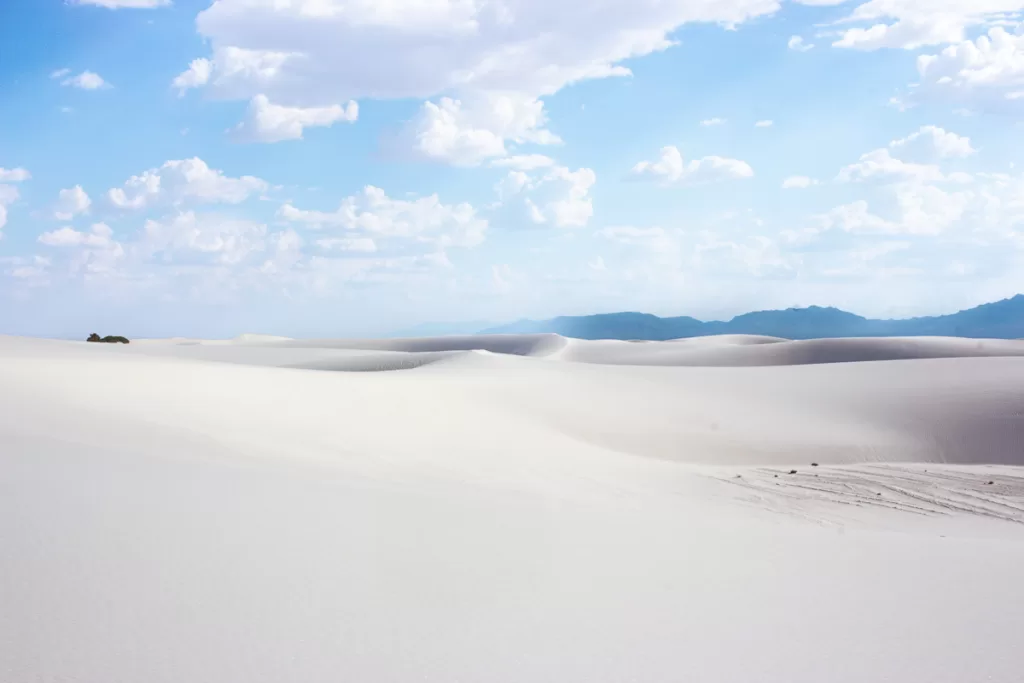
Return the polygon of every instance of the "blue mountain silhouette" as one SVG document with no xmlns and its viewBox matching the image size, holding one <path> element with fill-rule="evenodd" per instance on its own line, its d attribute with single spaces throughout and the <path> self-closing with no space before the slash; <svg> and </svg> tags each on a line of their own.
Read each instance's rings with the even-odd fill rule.
<svg viewBox="0 0 1024 683">
<path fill-rule="evenodd" d="M 888 320 L 870 319 L 832 307 L 812 307 L 752 312 L 737 316 L 728 321 L 703 321 L 690 317 L 674 317 L 662 318 L 651 314 L 628 312 L 556 318 L 538 321 L 526 320 L 482 330 L 482 334 L 553 333 L 584 339 L 663 340 L 716 334 L 750 334 L 774 336 L 792 339 L 895 336 L 944 336 L 1005 339 L 1024 338 L 1024 294 L 947 315 Z"/>
</svg>

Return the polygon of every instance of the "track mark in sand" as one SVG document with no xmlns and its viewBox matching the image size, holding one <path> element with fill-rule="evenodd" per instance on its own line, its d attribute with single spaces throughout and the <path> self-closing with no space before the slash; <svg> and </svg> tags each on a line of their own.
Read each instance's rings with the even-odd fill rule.
<svg viewBox="0 0 1024 683">
<path fill-rule="evenodd" d="M 825 524 L 841 524 L 852 509 L 878 509 L 924 516 L 955 515 L 971 515 L 1024 524 L 1024 468 L 974 466 L 918 465 L 878 465 L 821 467 L 793 472 L 788 468 L 757 468 L 729 478 L 720 476 L 713 478 L 743 489 L 740 499 L 759 508 Z"/>
</svg>

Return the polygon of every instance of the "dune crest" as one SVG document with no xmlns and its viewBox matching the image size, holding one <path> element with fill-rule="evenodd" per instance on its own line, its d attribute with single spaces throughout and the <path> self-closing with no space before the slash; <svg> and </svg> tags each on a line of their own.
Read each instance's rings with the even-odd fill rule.
<svg viewBox="0 0 1024 683">
<path fill-rule="evenodd" d="M 732 337 L 674 342 L 582 342 L 549 335 L 411 340 L 313 340 L 153 341 L 125 346 L 0 337 L 0 635 L 3 683 L 150 681 L 278 683 L 449 681 L 596 683 L 685 681 L 786 683 L 1019 681 L 1024 517 L 1024 366 L 1020 344 L 940 340 L 836 340 L 825 343 Z"/>
</svg>

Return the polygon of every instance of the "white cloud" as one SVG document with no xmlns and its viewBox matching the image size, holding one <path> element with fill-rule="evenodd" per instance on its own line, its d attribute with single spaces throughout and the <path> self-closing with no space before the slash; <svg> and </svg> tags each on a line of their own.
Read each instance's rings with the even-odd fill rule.
<svg viewBox="0 0 1024 683">
<path fill-rule="evenodd" d="M 861 25 L 841 31 L 840 38 L 832 44 L 837 47 L 871 50 L 882 48 L 916 49 L 925 46 L 962 42 L 967 29 L 1007 18 L 1024 9 L 1024 0 L 941 0 L 937 2 L 930 0 L 869 0 L 858 5 L 842 23 L 855 23 Z"/>
<path fill-rule="evenodd" d="M 940 158 L 963 158 L 975 153 L 975 149 L 971 146 L 970 139 L 945 130 L 939 127 L 931 125 L 926 125 L 905 138 L 892 141 L 889 146 L 891 150 L 907 153 L 917 153 L 924 156 L 936 156 Z"/>
<path fill-rule="evenodd" d="M 704 127 L 709 127 L 723 125 L 726 123 L 726 120 L 722 118 L 711 118 L 700 121 L 700 125 Z"/>
<path fill-rule="evenodd" d="M 964 26 L 960 18 L 940 17 L 935 20 L 913 21 L 904 20 L 889 24 L 875 24 L 867 28 L 856 27 L 846 30 L 840 39 L 832 43 L 835 47 L 871 50 L 882 48 L 894 48 L 915 49 L 925 46 L 958 41 L 963 39 Z"/>
<path fill-rule="evenodd" d="M 0 257 L 0 265 L 6 266 L 3 271 L 10 277 L 21 280 L 34 280 L 38 281 L 45 280 L 52 262 L 47 258 L 36 255 L 31 257 Z"/>
<path fill-rule="evenodd" d="M 879 233 L 898 232 L 894 228 L 894 224 L 871 213 L 867 202 L 863 200 L 858 200 L 854 202 L 836 207 L 820 217 L 821 227 L 824 230 L 835 228 L 848 232 L 860 232 Z"/>
<path fill-rule="evenodd" d="M 23 168 L 6 169 L 0 166 L 0 183 L 5 182 L 22 182 L 31 178 L 30 172 Z"/>
<path fill-rule="evenodd" d="M 550 157 L 539 154 L 529 154 L 525 155 L 517 155 L 493 160 L 490 165 L 496 167 L 511 168 L 520 171 L 531 171 L 543 168 L 547 168 L 555 165 L 555 160 Z"/>
<path fill-rule="evenodd" d="M 539 206 L 531 199 L 527 198 L 525 201 L 528 216 L 533 223 L 542 224 L 547 222 L 547 219 Z"/>
<path fill-rule="evenodd" d="M 212 73 L 213 63 L 209 60 L 205 58 L 200 58 L 192 61 L 188 69 L 173 79 L 172 83 L 172 87 L 177 88 L 179 92 L 179 97 L 183 96 L 188 89 L 200 87 L 208 83 Z"/>
<path fill-rule="evenodd" d="M 0 229 L 3 229 L 7 223 L 8 215 L 7 207 L 17 201 L 20 195 L 19 191 L 14 186 L 2 184 L 23 182 L 31 178 L 30 172 L 23 168 L 19 168 L 7 169 L 0 166 Z"/>
<path fill-rule="evenodd" d="M 98 247 L 106 247 L 112 243 L 112 229 L 104 223 L 97 223 L 92 225 L 89 232 L 81 232 L 69 227 L 65 227 L 52 231 L 44 233 L 38 238 L 39 242 L 48 246 L 59 247 L 75 247 L 79 246 Z"/>
<path fill-rule="evenodd" d="M 597 234 L 601 237 L 620 244 L 641 248 L 655 252 L 666 253 L 679 249 L 679 243 L 668 231 L 660 227 L 651 227 L 645 228 L 630 226 L 614 226 L 599 230 Z"/>
<path fill-rule="evenodd" d="M 806 43 L 804 39 L 800 36 L 793 35 L 788 41 L 787 45 L 789 49 L 801 52 L 805 52 L 812 49 L 816 46 L 810 43 Z"/>
<path fill-rule="evenodd" d="M 128 179 L 122 188 L 111 188 L 107 194 L 109 200 L 114 206 L 124 209 L 141 209 L 164 203 L 179 204 L 188 201 L 237 204 L 249 198 L 252 194 L 265 191 L 269 186 L 264 180 L 252 176 L 228 177 L 221 170 L 211 169 L 201 158 L 167 161 L 161 167 L 150 169 Z"/>
<path fill-rule="evenodd" d="M 76 215 L 87 212 L 92 202 L 88 195 L 79 184 L 72 188 L 62 189 L 59 193 L 57 203 L 53 210 L 53 216 L 59 220 L 70 220 Z"/>
<path fill-rule="evenodd" d="M 944 180 L 945 176 L 939 167 L 935 165 L 906 162 L 892 156 L 888 148 L 881 148 L 867 153 L 861 156 L 859 161 L 842 168 L 836 178 L 842 182 L 855 182 L 876 179 L 891 181 L 897 180 L 937 181 Z"/>
<path fill-rule="evenodd" d="M 266 245 L 266 226 L 255 222 L 208 215 L 198 215 L 191 210 L 163 220 L 146 220 L 142 237 L 136 247 L 142 258 L 174 262 L 189 254 L 211 258 L 214 263 L 225 265 L 238 264 L 253 253 L 265 251 Z"/>
<path fill-rule="evenodd" d="M 919 235 L 939 235 L 962 218 L 975 197 L 974 193 L 967 191 L 948 192 L 940 188 L 930 185 L 917 186 L 913 185 L 903 185 L 895 188 L 896 199 L 898 210 L 897 232 Z"/>
<path fill-rule="evenodd" d="M 54 71 L 50 73 L 50 79 L 59 79 L 65 77 L 71 73 L 71 69 L 67 68 L 62 68 Z"/>
<path fill-rule="evenodd" d="M 498 194 L 499 202 L 505 202 L 511 197 L 517 195 L 525 189 L 532 185 L 532 180 L 526 172 L 517 170 L 512 170 L 500 181 L 495 186 L 495 190 Z"/>
<path fill-rule="evenodd" d="M 508 94 L 483 96 L 468 102 L 443 97 L 438 103 L 426 102 L 411 127 L 412 146 L 421 155 L 427 158 L 460 166 L 475 166 L 488 159 L 505 157 L 507 153 L 506 141 L 547 145 L 560 143 L 561 139 L 545 128 L 547 119 L 542 102 L 537 99 Z M 525 159 L 526 155 L 516 155 L 511 158 Z M 541 154 L 528 156 L 541 159 Z"/>
<path fill-rule="evenodd" d="M 631 172 L 634 177 L 656 180 L 664 184 L 701 184 L 732 179 L 740 179 L 752 177 L 755 171 L 744 161 L 716 156 L 710 156 L 685 162 L 679 149 L 674 146 L 668 146 L 661 149 L 658 161 L 642 161 L 635 165 Z"/>
<path fill-rule="evenodd" d="M 125 256 L 126 252 L 122 245 L 113 238 L 113 230 L 105 223 L 94 223 L 88 232 L 78 231 L 70 227 L 65 227 L 39 235 L 38 241 L 44 245 L 72 252 L 68 264 L 70 272 L 81 272 L 92 275 L 113 272 Z"/>
<path fill-rule="evenodd" d="M 999 25 L 974 40 L 965 40 L 949 46 L 938 54 L 926 54 L 918 57 L 917 66 L 921 83 L 920 89 L 914 93 L 916 97 L 934 96 L 969 102 L 973 108 L 1000 110 L 1023 103 L 1013 95 L 1024 86 L 1024 31 L 1019 30 L 1015 36 Z"/>
<path fill-rule="evenodd" d="M 904 138 L 894 140 L 885 148 L 876 149 L 861 156 L 859 161 L 840 170 L 837 179 L 844 182 L 870 180 L 932 182 L 944 181 L 961 182 L 970 182 L 971 177 L 963 173 L 945 174 L 935 162 L 950 158 L 964 158 L 975 153 L 969 139 L 935 126 L 926 125 Z M 900 159 L 894 153 L 900 154 Z"/>
<path fill-rule="evenodd" d="M 7 224 L 7 206 L 15 202 L 20 196 L 16 187 L 0 184 L 0 230 Z"/>
<path fill-rule="evenodd" d="M 271 253 L 270 258 L 264 260 L 259 269 L 262 274 L 269 275 L 281 275 L 289 272 L 303 260 L 302 249 L 304 242 L 301 236 L 293 230 L 289 229 L 270 235 L 267 240 Z"/>
<path fill-rule="evenodd" d="M 271 143 L 287 140 L 302 139 L 305 127 L 328 127 L 339 121 L 354 122 L 358 117 L 358 104 L 352 100 L 344 107 L 336 104 L 324 107 L 287 107 L 271 103 L 265 95 L 258 95 L 252 99 L 248 108 L 246 120 L 237 126 L 235 131 L 242 140 Z"/>
<path fill-rule="evenodd" d="M 903 234 L 925 236 L 940 235 L 964 217 L 976 195 L 971 192 L 947 192 L 934 186 L 925 184 L 899 184 L 891 188 L 895 201 L 895 209 L 891 218 L 884 218 L 870 211 L 868 203 L 863 200 L 840 206 L 819 217 L 821 231 L 835 228 L 852 233 L 879 234 Z"/>
<path fill-rule="evenodd" d="M 126 8 L 148 9 L 171 5 L 173 0 L 71 0 L 71 3 L 77 5 L 92 5 L 111 9 Z"/>
<path fill-rule="evenodd" d="M 86 90 L 94 90 L 112 87 L 99 75 L 90 71 L 84 71 L 76 76 L 66 78 L 61 81 L 61 85 Z M 61 70 L 53 74 L 61 73 L 62 75 L 68 72 L 67 70 Z"/>
<path fill-rule="evenodd" d="M 771 127 L 774 125 L 774 121 L 770 120 L 760 120 L 755 123 L 755 127 L 762 128 Z"/>
<path fill-rule="evenodd" d="M 565 167 L 556 167 L 537 183 L 549 191 L 549 199 L 540 206 L 531 199 L 527 199 L 527 206 L 530 217 L 536 223 L 550 223 L 557 227 L 585 227 L 593 215 L 593 204 L 589 193 L 596 180 L 596 174 L 592 169 L 584 168 L 572 171 Z"/>
<path fill-rule="evenodd" d="M 313 228 L 332 228 L 374 238 L 410 240 L 434 244 L 440 247 L 474 247 L 483 241 L 488 224 L 486 220 L 478 217 L 475 209 L 467 203 L 446 205 L 435 195 L 409 200 L 394 199 L 387 196 L 384 190 L 368 185 L 362 193 L 346 198 L 335 212 L 301 210 L 290 204 L 283 205 L 278 212 L 278 217 L 288 222 L 303 223 Z"/>
<path fill-rule="evenodd" d="M 818 180 L 805 176 L 792 176 L 785 179 L 782 184 L 782 189 L 805 189 L 820 184 Z"/>
<path fill-rule="evenodd" d="M 319 95 L 331 99 L 431 97 L 443 92 L 513 92 L 538 96 L 552 94 L 571 82 L 630 73 L 617 63 L 669 47 L 669 34 L 687 22 L 714 22 L 734 25 L 778 10 L 775 0 L 611 0 L 598 6 L 576 0 L 556 3 L 520 0 L 497 4 L 459 0 L 447 1 L 399 0 L 355 3 L 330 0 L 295 2 L 253 2 L 249 0 L 221 0 L 199 14 L 196 27 L 216 48 L 266 49 L 265 35 L 274 35 L 275 49 L 305 55 L 283 66 L 270 93 L 262 83 L 254 87 L 246 74 L 238 74 L 230 85 L 249 88 L 248 98 L 263 91 L 276 100 L 282 95 Z"/>
<path fill-rule="evenodd" d="M 391 0 L 387 2 L 316 0 L 277 2 L 246 0 L 219 0 L 197 16 L 196 28 L 212 46 L 212 69 L 205 86 L 217 98 L 250 99 L 262 93 L 275 103 L 298 107 L 320 107 L 347 100 L 449 97 L 426 106 L 414 127 L 415 149 L 430 158 L 466 165 L 505 155 L 506 142 L 524 138 L 524 129 L 539 134 L 540 126 L 502 126 L 475 112 L 488 109 L 477 101 L 503 97 L 541 109 L 540 100 L 572 83 L 591 79 L 631 75 L 622 62 L 671 47 L 670 35 L 684 23 L 705 22 L 733 25 L 778 11 L 778 0 L 610 0 L 597 6 L 581 0 L 552 3 L 535 0 L 511 0 L 499 3 L 470 0 Z"/>
<path fill-rule="evenodd" d="M 316 244 L 321 247 L 328 250 L 346 252 L 373 253 L 377 251 L 377 246 L 373 239 L 368 237 L 342 237 L 338 238 L 325 238 L 317 240 Z"/>
<path fill-rule="evenodd" d="M 719 275 L 732 273 L 747 277 L 789 276 L 796 271 L 800 264 L 799 256 L 784 253 L 775 241 L 765 236 L 755 235 L 737 239 L 723 239 L 714 231 L 703 231 L 700 235 L 701 241 L 693 246 L 692 264 L 696 269 L 715 273 Z"/>
</svg>

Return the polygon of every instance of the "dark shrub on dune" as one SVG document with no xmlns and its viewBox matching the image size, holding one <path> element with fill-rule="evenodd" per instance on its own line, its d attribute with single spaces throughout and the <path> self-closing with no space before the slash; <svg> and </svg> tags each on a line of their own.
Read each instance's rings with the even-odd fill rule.
<svg viewBox="0 0 1024 683">
<path fill-rule="evenodd" d="M 128 344 L 129 340 L 122 336 L 112 336 L 100 337 L 97 333 L 92 333 L 87 340 L 88 342 L 109 343 L 119 343 Z"/>
</svg>

